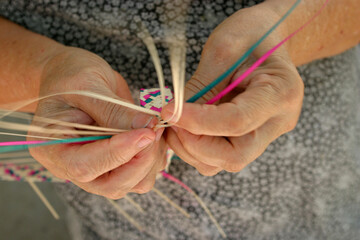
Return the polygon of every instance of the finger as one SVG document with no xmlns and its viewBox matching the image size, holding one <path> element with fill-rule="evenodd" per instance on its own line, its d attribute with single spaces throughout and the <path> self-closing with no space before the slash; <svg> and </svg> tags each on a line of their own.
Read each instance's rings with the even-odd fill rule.
<svg viewBox="0 0 360 240">
<path fill-rule="evenodd" d="M 83 187 L 94 193 L 108 197 L 112 199 L 118 199 L 124 196 L 129 192 L 147 176 L 155 164 L 157 159 L 154 153 L 154 146 L 145 149 L 138 154 L 127 163 L 111 171 L 104 174 L 90 183 L 86 183 L 81 185 Z"/>
<path fill-rule="evenodd" d="M 105 101 L 77 95 L 64 95 L 63 98 L 67 103 L 69 105 L 80 109 L 88 114 L 99 126 L 123 129 L 133 129 L 146 127 L 150 122 L 152 118 L 156 125 L 156 119 L 147 114 L 139 112 L 133 109 Z M 84 74 L 80 76 L 82 83 L 86 86 L 78 86 L 79 89 L 85 89 L 92 92 L 100 94 L 109 98 L 110 99 L 115 99 L 124 101 L 129 103 L 133 103 L 133 99 L 131 97 L 130 91 L 126 82 L 117 72 L 113 71 L 104 75 L 104 73 L 100 73 Z"/>
<path fill-rule="evenodd" d="M 246 91 L 234 98 L 231 102 L 218 105 L 205 105 L 186 103 L 184 107 L 182 115 L 176 126 L 185 129 L 194 134 L 199 135 L 226 136 L 240 136 L 252 131 L 260 126 L 276 114 L 283 108 L 283 104 L 288 104 L 287 98 L 284 102 L 283 90 L 279 91 L 280 86 L 279 79 L 274 79 L 267 75 L 260 75 L 255 77 L 252 84 L 249 85 Z M 161 116 L 164 120 L 169 119 L 172 113 L 173 105 L 165 106 Z"/>
<path fill-rule="evenodd" d="M 103 174 L 126 163 L 147 146 L 155 141 L 155 133 L 149 129 L 139 129 L 118 134 L 109 139 L 101 140 L 95 142 L 84 144 L 71 144 L 57 145 L 46 147 L 36 148 L 32 150 L 32 154 L 39 159 L 44 159 L 51 158 L 52 162 L 46 161 L 44 162 L 50 166 L 44 166 L 50 169 L 57 169 L 57 172 L 61 172 L 62 177 L 79 182 L 88 182 L 93 180 Z"/>
<path fill-rule="evenodd" d="M 134 129 L 147 127 L 152 120 L 154 122 L 152 128 L 157 123 L 156 118 L 150 115 L 136 111 L 136 110 L 126 107 L 109 102 L 87 98 L 82 98 L 77 98 L 78 100 L 74 100 L 74 102 L 78 108 L 85 112 L 95 120 L 95 122 L 101 126 L 122 129 L 126 130 L 130 129 Z M 101 94 L 106 96 L 112 99 L 117 99 L 125 101 L 121 99 L 110 91 L 111 90 L 106 89 Z"/>
<path fill-rule="evenodd" d="M 195 168 L 196 168 L 199 173 L 205 176 L 211 176 L 215 175 L 222 170 L 221 168 L 207 164 L 206 164 L 200 160 L 202 160 L 202 156 L 200 156 L 199 160 L 187 151 L 182 142 L 177 136 L 176 132 L 175 131 L 171 129 L 167 129 L 166 140 L 170 147 L 173 149 L 177 156 L 178 156 L 184 161 Z"/>
<path fill-rule="evenodd" d="M 157 153 L 155 161 L 156 161 L 154 165 L 150 171 L 146 176 L 145 178 L 141 180 L 138 184 L 131 189 L 131 192 L 133 192 L 141 194 L 149 192 L 153 187 L 158 174 L 160 173 L 160 171 L 164 170 L 166 166 L 166 151 L 167 151 L 164 138 L 162 141 L 159 145 L 158 150 L 154 149 Z"/>
<path fill-rule="evenodd" d="M 238 172 L 262 154 L 270 143 L 286 131 L 283 128 L 283 121 L 276 118 L 270 120 L 258 129 L 241 137 L 234 137 L 228 138 L 204 136 L 197 136 L 190 133 L 185 130 L 179 129 L 177 134 L 185 149 L 197 159 L 208 165 L 217 166 L 230 172 Z"/>
</svg>

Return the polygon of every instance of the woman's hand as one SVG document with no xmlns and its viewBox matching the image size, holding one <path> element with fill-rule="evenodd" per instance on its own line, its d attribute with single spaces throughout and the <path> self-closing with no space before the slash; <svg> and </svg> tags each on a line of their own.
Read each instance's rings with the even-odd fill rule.
<svg viewBox="0 0 360 240">
<path fill-rule="evenodd" d="M 129 192 L 144 193 L 152 189 L 157 173 L 165 167 L 165 141 L 161 137 L 161 130 L 155 133 L 151 128 L 156 124 L 157 120 L 151 116 L 123 107 L 106 102 L 78 95 L 62 95 L 40 101 L 37 108 L 33 124 L 40 125 L 36 120 L 37 116 L 76 123 L 121 129 L 134 129 L 130 131 L 118 134 L 109 139 L 83 144 L 76 144 L 56 145 L 31 149 L 31 154 L 42 164 L 57 177 L 70 180 L 77 185 L 89 192 L 116 199 L 124 196 Z M 80 90 L 93 92 L 113 98 L 121 98 L 132 102 L 131 94 L 124 79 L 116 72 L 101 58 L 87 51 L 76 48 L 64 47 L 61 52 L 50 58 L 43 70 L 41 79 L 40 96 L 63 92 Z M 65 128 L 48 124 L 41 127 L 61 129 Z M 80 137 L 75 135 L 55 135 L 52 137 Z"/>
<path fill-rule="evenodd" d="M 260 45 L 249 59 L 233 74 L 207 94 L 197 104 L 185 103 L 182 116 L 172 129 L 167 130 L 166 141 L 179 157 L 194 167 L 203 175 L 213 175 L 222 170 L 233 172 L 239 171 L 262 154 L 270 143 L 283 134 L 290 131 L 295 127 L 301 110 L 303 95 L 303 82 L 289 56 L 286 47 L 282 47 L 269 58 L 265 63 L 246 79 L 217 105 L 209 105 L 203 104 L 216 95 L 256 60 L 288 35 L 286 27 L 281 27 Z M 281 17 L 261 4 L 252 8 L 240 10 L 218 26 L 209 38 L 204 48 L 198 69 L 191 80 L 186 85 L 186 100 L 220 75 L 227 69 Z M 165 121 L 170 116 L 174 105 L 169 105 L 162 111 L 162 117 Z"/>
</svg>

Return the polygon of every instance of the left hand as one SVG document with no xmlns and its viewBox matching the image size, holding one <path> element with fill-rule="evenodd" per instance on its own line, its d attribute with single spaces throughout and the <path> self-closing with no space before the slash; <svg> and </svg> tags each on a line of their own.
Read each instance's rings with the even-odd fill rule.
<svg viewBox="0 0 360 240">
<path fill-rule="evenodd" d="M 260 67 L 255 71 L 217 105 L 209 105 L 203 104 L 216 95 L 243 72 L 252 63 L 288 35 L 286 27 L 280 27 L 258 47 L 250 58 L 231 76 L 225 80 L 202 98 L 198 103 L 185 103 L 181 118 L 172 129 L 167 129 L 166 136 L 166 141 L 180 158 L 197 169 L 201 174 L 209 176 L 214 175 L 223 170 L 231 172 L 238 172 L 262 154 L 270 143 L 283 134 L 292 130 L 296 125 L 301 109 L 304 89 L 303 82 L 289 56 L 287 46 L 280 48 Z M 208 40 L 204 48 L 198 69 L 192 78 L 186 85 L 186 100 L 212 81 L 227 69 L 268 29 L 281 17 L 269 9 L 265 5 L 261 4 L 250 8 L 241 10 L 234 14 L 217 27 Z M 169 119 L 173 108 L 172 103 L 162 110 L 162 116 L 164 120 Z"/>
<path fill-rule="evenodd" d="M 34 119 L 33 125 L 55 130 L 76 130 L 76 128 L 59 126 L 55 124 L 36 121 L 37 117 L 43 117 L 75 123 L 130 130 L 113 135 L 110 139 L 106 139 L 80 144 L 61 144 L 30 149 L 32 156 L 57 177 L 69 180 L 86 191 L 114 199 L 123 198 L 128 192 L 145 193 L 151 190 L 155 182 L 157 174 L 165 168 L 165 141 L 161 137 L 161 129 L 154 132 L 152 128 L 158 121 L 146 114 L 108 102 L 72 94 L 58 96 L 41 100 L 38 104 Z M 93 92 L 115 99 L 123 99 L 128 102 L 132 102 L 131 94 L 125 79 L 111 68 L 104 59 L 84 49 L 69 47 L 61 47 L 59 52 L 51 56 L 43 68 L 40 89 L 40 95 L 45 96 L 53 94 L 79 90 Z M 45 136 L 61 138 L 81 137 L 81 134 L 77 135 L 63 134 L 58 134 L 47 133 Z"/>
</svg>

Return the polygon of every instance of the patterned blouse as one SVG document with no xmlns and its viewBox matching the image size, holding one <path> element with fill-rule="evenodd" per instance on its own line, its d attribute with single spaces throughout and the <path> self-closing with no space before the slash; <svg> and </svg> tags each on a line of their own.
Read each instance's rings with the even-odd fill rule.
<svg viewBox="0 0 360 240">
<path fill-rule="evenodd" d="M 191 187 L 203 200 L 226 233 L 228 239 L 357 239 L 360 235 L 360 187 L 359 118 L 360 68 L 359 54 L 355 48 L 337 56 L 313 62 L 298 69 L 305 84 L 305 96 L 301 117 L 295 130 L 282 136 L 270 145 L 264 154 L 239 173 L 222 172 L 213 177 L 202 176 L 192 167 L 178 159 L 173 160 L 169 172 Z M 165 28 L 175 22 L 185 22 L 185 35 L 187 39 L 186 79 L 190 78 L 196 69 L 203 46 L 212 30 L 222 21 L 236 11 L 263 2 L 258 0 L 163 0 L 130 1 L 126 0 L 0 0 L 0 15 L 32 31 L 39 33 L 66 45 L 84 48 L 101 56 L 126 79 L 136 99 L 140 88 L 157 87 L 156 73 L 148 51 L 139 37 L 139 23 L 143 24 L 155 40 L 164 70 L 167 85 L 171 86 L 171 76 L 167 46 L 164 40 Z M 166 179 L 161 178 L 156 181 L 156 187 L 190 214 L 190 219 L 186 217 L 153 192 L 143 195 L 129 194 L 147 212 L 141 213 L 125 200 L 121 199 L 116 202 L 143 227 L 144 231 L 140 232 L 120 214 L 102 197 L 90 194 L 71 184 L 57 184 L 57 188 L 74 213 L 71 219 L 78 228 L 72 228 L 75 239 L 132 239 L 222 239 L 215 226 L 193 196 L 178 185 Z"/>
</svg>

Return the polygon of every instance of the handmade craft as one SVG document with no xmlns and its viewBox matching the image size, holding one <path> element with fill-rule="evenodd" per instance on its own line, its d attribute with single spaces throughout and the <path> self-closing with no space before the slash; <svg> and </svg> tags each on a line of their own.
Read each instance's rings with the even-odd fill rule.
<svg viewBox="0 0 360 240">
<path fill-rule="evenodd" d="M 56 213 L 32 182 L 67 182 L 67 180 L 60 179 L 55 177 L 26 153 L 20 156 L 18 152 L 33 147 L 38 147 L 56 144 L 83 143 L 109 138 L 113 135 L 126 130 L 114 129 L 68 123 L 51 119 L 41 118 L 35 118 L 36 121 L 75 127 L 80 130 L 67 132 L 70 134 L 77 134 L 82 136 L 89 135 L 86 137 L 64 139 L 56 139 L 39 135 L 41 133 L 56 133 L 60 134 L 59 130 L 51 130 L 31 125 L 23 124 L 15 124 L 10 121 L 4 121 L 5 117 L 23 119 L 30 118 L 26 115 L 15 111 L 33 102 L 60 95 L 69 94 L 75 94 L 110 102 L 134 109 L 151 115 L 159 117 L 160 123 L 157 127 L 169 127 L 160 118 L 160 113 L 163 107 L 168 103 L 173 100 L 175 104 L 175 110 L 171 119 L 175 123 L 180 117 L 182 112 L 185 78 L 185 69 L 186 39 L 171 41 L 172 35 L 166 36 L 169 44 L 170 60 L 173 78 L 173 82 L 174 98 L 170 89 L 165 87 L 163 77 L 162 70 L 157 51 L 153 40 L 143 24 L 141 27 L 141 34 L 139 35 L 148 49 L 153 60 L 159 81 L 160 89 L 140 89 L 140 102 L 142 107 L 134 105 L 118 99 L 113 99 L 94 93 L 82 91 L 77 91 L 58 93 L 36 99 L 26 101 L 15 106 L 12 111 L 3 111 L 0 115 L 1 124 L 3 128 L 14 130 L 20 129 L 25 132 L 30 131 L 33 138 L 37 138 L 42 140 L 31 141 L 11 142 L 0 143 L 0 176 L 0 180 L 13 181 L 28 181 L 32 187 L 52 213 L 56 217 Z M 219 94 L 206 103 L 213 104 L 219 100 L 228 93 L 249 75 L 258 67 L 275 51 L 315 19 L 325 7 L 330 0 L 326 0 L 321 9 L 307 22 L 300 28 L 291 34 L 261 57 L 237 79 L 236 79 Z M 294 4 L 274 26 L 268 31 L 228 70 L 213 82 L 191 98 L 186 102 L 194 102 L 223 80 L 237 69 L 276 27 L 278 27 L 298 5 L 302 0 L 297 0 Z M 206 212 L 211 220 L 215 225 L 222 236 L 226 237 L 225 233 L 202 200 L 184 183 L 164 171 L 160 174 L 171 181 L 175 182 L 192 194 Z M 114 202 L 109 200 L 118 210 L 125 217 L 138 229 L 142 230 L 141 226 Z M 189 216 L 186 212 L 161 193 L 158 189 L 153 189 L 156 193 L 186 216 Z M 24 134 L 2 132 L 2 134 L 25 136 L 28 134 Z M 138 206 L 132 201 L 133 206 Z M 169 157 L 173 154 L 168 153 Z M 126 199 L 131 202 L 131 199 Z"/>
</svg>

